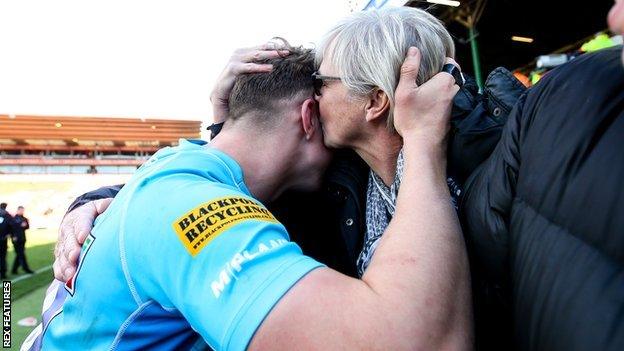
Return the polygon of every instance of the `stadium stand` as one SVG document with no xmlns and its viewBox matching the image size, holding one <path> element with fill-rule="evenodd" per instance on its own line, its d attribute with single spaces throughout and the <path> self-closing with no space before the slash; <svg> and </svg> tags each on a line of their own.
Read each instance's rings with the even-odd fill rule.
<svg viewBox="0 0 624 351">
<path fill-rule="evenodd" d="M 9 203 L 9 211 L 13 212 L 18 205 L 25 206 L 31 222 L 31 228 L 56 228 L 70 203 L 78 195 L 102 186 L 124 183 L 136 169 L 156 151 L 162 147 L 177 145 L 179 138 L 195 139 L 200 137 L 200 121 L 127 118 L 72 117 L 11 115 L 0 115 L 0 201 Z"/>
<path fill-rule="evenodd" d="M 11 115 L 0 115 L 0 174 L 84 174 L 88 173 L 121 174 L 131 173 L 161 147 L 176 145 L 179 138 L 200 138 L 200 121 L 128 118 L 74 117 Z"/>
</svg>

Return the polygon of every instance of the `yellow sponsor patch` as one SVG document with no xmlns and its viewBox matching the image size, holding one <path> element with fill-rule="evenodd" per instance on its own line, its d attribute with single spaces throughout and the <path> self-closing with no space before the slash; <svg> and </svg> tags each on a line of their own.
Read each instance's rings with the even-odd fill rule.
<svg viewBox="0 0 624 351">
<path fill-rule="evenodd" d="M 278 223 L 277 219 L 262 205 L 250 199 L 241 197 L 224 197 L 200 205 L 177 219 L 172 225 L 175 232 L 187 250 L 193 257 L 199 253 L 207 244 L 229 228 L 238 223 L 247 220 L 259 220 Z"/>
</svg>

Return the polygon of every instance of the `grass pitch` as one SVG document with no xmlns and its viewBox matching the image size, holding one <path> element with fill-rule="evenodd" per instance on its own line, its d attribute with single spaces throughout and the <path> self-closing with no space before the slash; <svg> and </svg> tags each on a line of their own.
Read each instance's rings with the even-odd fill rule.
<svg viewBox="0 0 624 351">
<path fill-rule="evenodd" d="M 26 317 L 34 316 L 40 322 L 42 304 L 46 288 L 53 279 L 53 272 L 51 266 L 53 262 L 53 251 L 57 236 L 56 229 L 36 229 L 27 231 L 26 254 L 30 268 L 38 273 L 31 275 L 25 274 L 20 270 L 18 275 L 11 275 L 10 272 L 15 254 L 10 243 L 7 258 L 7 264 L 9 272 L 8 278 L 12 281 L 11 297 L 12 303 L 11 329 L 12 337 L 12 350 L 18 350 L 24 340 L 33 328 L 33 327 L 18 326 L 18 321 Z"/>
</svg>

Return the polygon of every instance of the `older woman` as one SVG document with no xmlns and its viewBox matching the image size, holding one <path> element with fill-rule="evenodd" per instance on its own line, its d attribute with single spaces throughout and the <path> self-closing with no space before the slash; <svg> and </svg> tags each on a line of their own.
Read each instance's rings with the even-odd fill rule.
<svg viewBox="0 0 624 351">
<path fill-rule="evenodd" d="M 360 276 L 364 274 L 383 233 L 393 215 L 403 167 L 401 151 L 403 140 L 393 127 L 394 91 L 397 85 L 400 66 L 410 45 L 418 47 L 421 55 L 420 69 L 416 83 L 420 85 L 442 70 L 446 57 L 454 57 L 455 51 L 453 41 L 441 22 L 426 12 L 415 8 L 400 7 L 379 11 L 370 11 L 357 13 L 341 22 L 328 32 L 316 53 L 316 61 L 319 66 L 317 79 L 323 82 L 317 93 L 326 146 L 336 148 L 348 148 L 353 150 L 371 167 L 366 196 L 366 233 L 362 249 L 357 260 L 357 269 Z"/>
<path fill-rule="evenodd" d="M 416 84 L 422 84 L 442 70 L 448 57 L 453 57 L 455 52 L 453 41 L 441 22 L 427 12 L 414 8 L 400 7 L 355 13 L 338 24 L 326 34 L 316 52 L 317 67 L 315 97 L 318 102 L 325 143 L 329 148 L 353 150 L 358 157 L 354 157 L 348 152 L 340 152 L 327 176 L 329 192 L 342 195 L 342 202 L 329 204 L 329 208 L 340 208 L 341 218 L 335 222 L 344 222 L 346 228 L 335 230 L 337 237 L 344 238 L 349 264 L 337 265 L 350 274 L 353 263 L 356 275 L 363 276 L 381 236 L 393 215 L 403 167 L 401 151 L 403 140 L 393 127 L 394 93 L 398 82 L 399 70 L 409 47 L 418 47 L 421 61 Z M 228 95 L 235 75 L 255 70 L 260 71 L 268 67 L 253 62 L 253 58 L 271 55 L 264 46 L 256 49 L 239 50 L 233 57 L 212 94 L 216 122 L 226 120 Z M 351 168 L 351 172 L 344 172 L 345 167 Z M 360 159 L 368 166 L 362 168 Z M 325 261 L 332 261 L 336 258 L 328 257 Z M 464 94 L 473 94 L 465 89 Z M 300 223 L 302 216 L 296 216 Z M 305 195 L 297 194 L 297 199 Z"/>
</svg>

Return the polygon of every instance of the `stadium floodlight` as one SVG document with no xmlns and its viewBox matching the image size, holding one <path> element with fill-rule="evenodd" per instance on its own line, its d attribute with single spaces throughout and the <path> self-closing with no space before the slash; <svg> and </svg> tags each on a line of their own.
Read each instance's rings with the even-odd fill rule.
<svg viewBox="0 0 624 351">
<path fill-rule="evenodd" d="M 513 36 L 512 35 L 511 40 L 519 42 L 531 43 L 535 40 L 533 38 L 518 36 Z"/>
<path fill-rule="evenodd" d="M 456 7 L 460 6 L 460 1 L 444 0 L 427 0 L 427 2 L 437 4 L 449 6 Z"/>
</svg>

